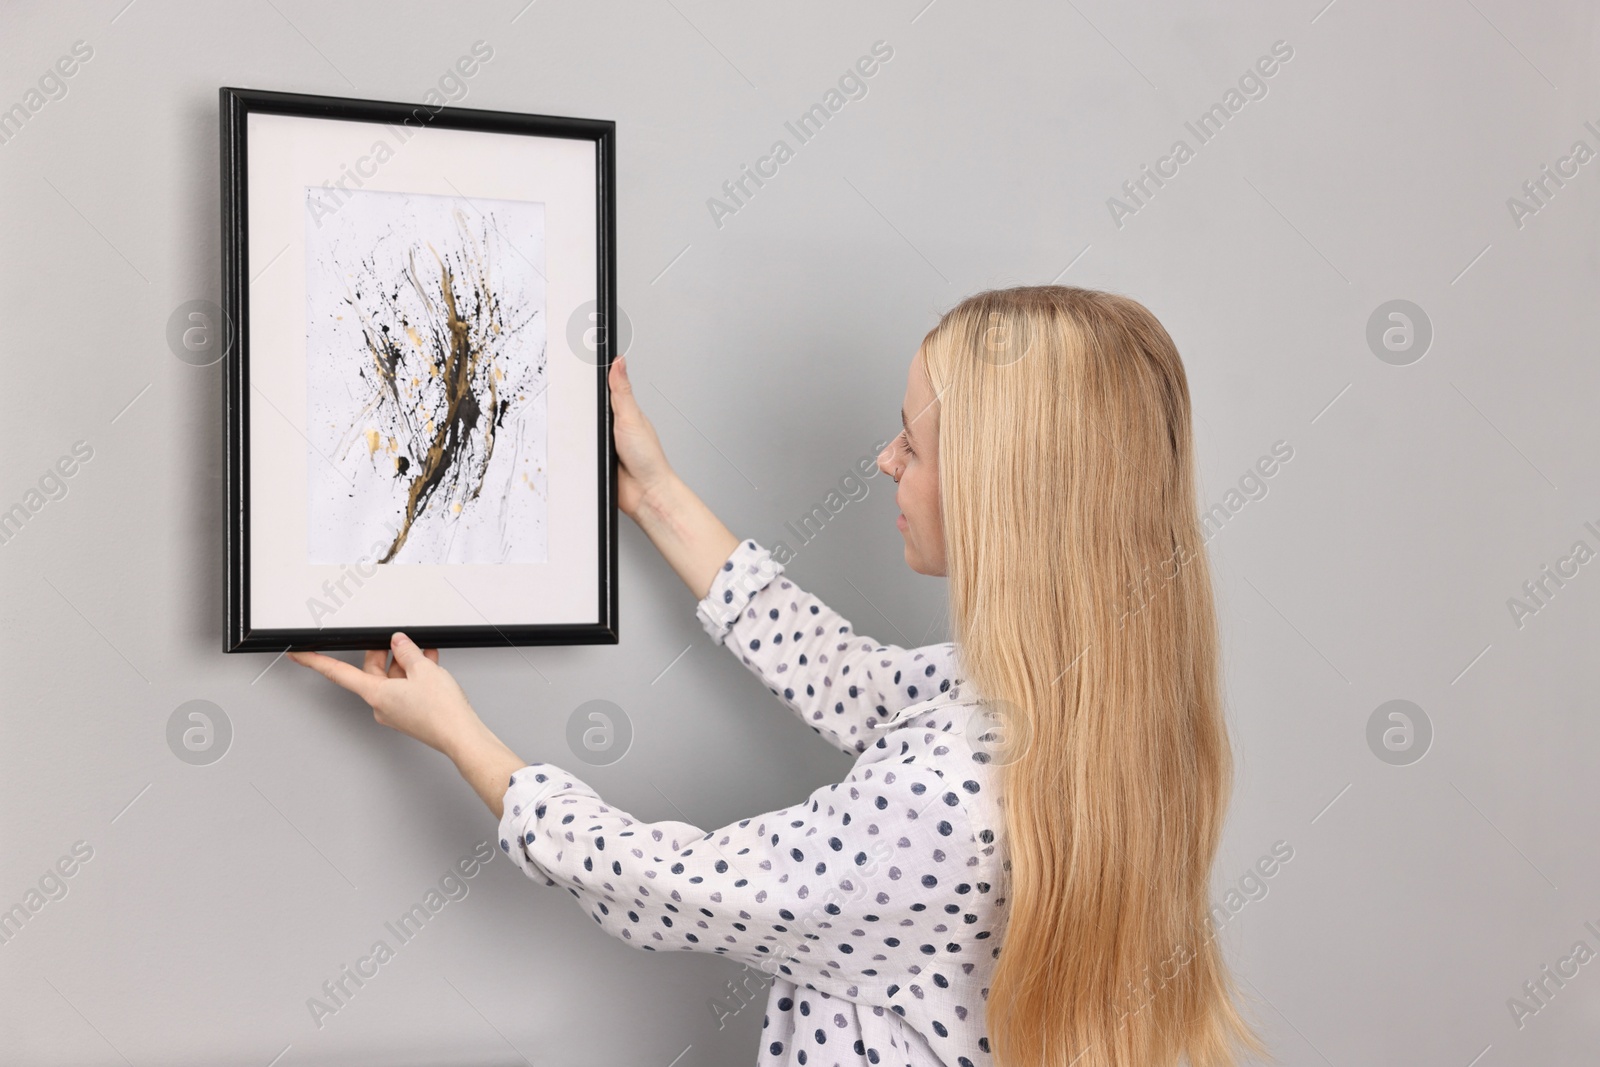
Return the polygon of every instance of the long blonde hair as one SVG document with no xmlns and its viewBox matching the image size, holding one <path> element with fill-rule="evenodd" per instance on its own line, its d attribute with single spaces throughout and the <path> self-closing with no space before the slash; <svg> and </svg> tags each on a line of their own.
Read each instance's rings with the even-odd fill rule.
<svg viewBox="0 0 1600 1067">
<path fill-rule="evenodd" d="M 965 676 L 985 701 L 1018 717 L 1005 732 L 1028 739 L 1002 763 L 1009 913 L 986 1004 L 986 1022 L 997 1064 L 1013 1067 L 1168 1067 L 1184 1056 L 1192 1067 L 1232 1067 L 1239 1047 L 1261 1055 L 1266 1050 L 1233 1003 L 1235 989 L 1209 925 L 1209 877 L 1231 788 L 1232 763 L 1222 706 L 1211 581 L 1197 512 L 1187 376 L 1170 335 L 1144 306 L 1119 294 L 1053 285 L 982 291 L 949 310 L 923 340 L 924 364 L 939 404 L 938 459 L 952 630 Z"/>
</svg>

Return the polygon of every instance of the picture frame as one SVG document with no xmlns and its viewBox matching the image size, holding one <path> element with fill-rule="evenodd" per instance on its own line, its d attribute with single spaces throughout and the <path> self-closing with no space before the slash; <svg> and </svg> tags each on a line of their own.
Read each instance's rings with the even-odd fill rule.
<svg viewBox="0 0 1600 1067">
<path fill-rule="evenodd" d="M 387 648 L 395 630 L 426 648 L 618 642 L 616 463 L 608 382 L 616 322 L 615 123 L 611 121 L 221 87 L 220 112 L 223 320 L 230 338 L 223 369 L 226 576 L 225 652 Z"/>
</svg>

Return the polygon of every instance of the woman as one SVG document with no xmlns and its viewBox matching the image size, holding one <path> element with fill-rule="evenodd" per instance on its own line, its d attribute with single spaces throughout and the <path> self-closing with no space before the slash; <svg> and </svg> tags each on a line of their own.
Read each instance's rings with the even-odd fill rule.
<svg viewBox="0 0 1600 1067">
<path fill-rule="evenodd" d="M 1231 778 L 1210 583 L 1195 503 L 1187 377 L 1169 335 L 1145 308 L 1124 296 L 1042 285 L 984 292 L 960 302 L 925 337 L 910 366 L 900 434 L 876 462 L 895 482 L 907 564 L 921 574 L 949 576 L 953 642 L 911 650 L 874 642 L 788 579 L 764 547 L 735 537 L 674 474 L 618 360 L 610 370 L 621 509 L 638 523 L 697 596 L 700 622 L 824 738 L 859 757 L 848 777 L 789 807 L 708 832 L 680 822 L 643 823 L 605 805 L 584 782 L 555 765 L 526 762 L 493 737 L 436 656 L 396 633 L 391 654 L 367 652 L 364 670 L 313 652 L 293 656 L 365 698 L 378 720 L 447 753 L 500 821 L 501 846 L 530 878 L 567 888 L 602 929 L 640 949 L 716 952 L 772 973 L 760 1063 L 1129 1067 L 1221 1067 L 1263 1047 L 1235 1009 L 1230 978 L 1211 935 L 1207 889 Z"/>
</svg>

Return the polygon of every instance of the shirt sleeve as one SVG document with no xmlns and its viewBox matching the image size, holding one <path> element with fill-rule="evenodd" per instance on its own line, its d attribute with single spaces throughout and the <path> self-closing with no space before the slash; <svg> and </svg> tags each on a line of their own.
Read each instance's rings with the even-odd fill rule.
<svg viewBox="0 0 1600 1067">
<path fill-rule="evenodd" d="M 728 648 L 807 724 L 842 751 L 861 753 L 873 742 L 872 730 L 896 719 L 902 711 L 949 689 L 959 679 L 957 655 L 951 642 L 908 649 L 854 633 L 849 621 L 783 576 L 783 568 L 764 547 L 749 539 L 741 541 L 716 575 L 707 594 L 697 605 L 697 615 L 710 639 Z"/>
<path fill-rule="evenodd" d="M 500 828 L 502 848 L 530 879 L 567 888 L 605 932 L 643 950 L 699 951 L 726 955 L 774 973 L 822 967 L 872 976 L 886 949 L 914 936 L 927 956 L 959 953 L 948 926 L 962 907 L 973 907 L 972 855 L 984 849 L 961 789 L 928 765 L 879 762 L 863 765 L 843 782 L 820 788 L 799 804 L 707 832 L 681 821 L 644 823 L 603 803 L 589 786 L 560 767 L 536 762 L 510 776 Z"/>
</svg>

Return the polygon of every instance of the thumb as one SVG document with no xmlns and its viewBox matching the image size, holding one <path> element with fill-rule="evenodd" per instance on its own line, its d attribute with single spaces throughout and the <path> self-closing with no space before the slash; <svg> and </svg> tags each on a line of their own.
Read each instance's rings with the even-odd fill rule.
<svg viewBox="0 0 1600 1067">
<path fill-rule="evenodd" d="M 631 381 L 628 376 L 628 370 L 625 362 L 626 356 L 619 356 L 613 363 L 609 376 L 612 393 L 632 396 L 632 391 Z"/>
<path fill-rule="evenodd" d="M 391 644 L 395 662 L 399 664 L 409 675 L 414 668 L 426 660 L 424 653 L 408 636 L 401 632 L 395 632 L 392 637 Z"/>
</svg>

